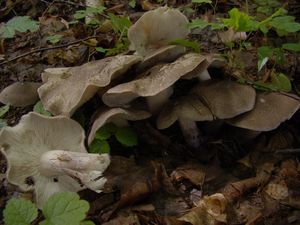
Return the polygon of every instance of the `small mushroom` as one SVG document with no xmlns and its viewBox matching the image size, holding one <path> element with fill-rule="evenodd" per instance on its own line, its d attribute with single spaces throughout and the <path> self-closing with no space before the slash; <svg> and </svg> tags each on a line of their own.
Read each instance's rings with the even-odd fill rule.
<svg viewBox="0 0 300 225">
<path fill-rule="evenodd" d="M 139 97 L 146 97 L 147 103 L 149 107 L 151 113 L 155 114 L 168 100 L 169 96 L 173 93 L 172 85 L 183 76 L 187 76 L 189 77 L 196 76 L 200 73 L 207 68 L 208 64 L 206 57 L 199 54 L 194 53 L 190 53 L 181 57 L 172 63 L 159 65 L 153 67 L 149 70 L 142 74 L 135 80 L 125 83 L 116 86 L 108 90 L 102 97 L 103 102 L 107 105 L 111 107 L 122 106 Z"/>
<path fill-rule="evenodd" d="M 284 94 L 273 92 L 267 93 L 258 93 L 256 99 L 255 107 L 251 111 L 227 121 L 230 124 L 234 126 L 260 132 L 263 131 L 269 131 L 277 128 L 280 124 L 286 120 L 290 119 L 293 115 L 300 107 L 300 102 L 299 97 L 289 94 Z"/>
<path fill-rule="evenodd" d="M 211 80 L 199 84 L 194 87 L 189 95 L 170 105 L 162 110 L 158 117 L 157 126 L 160 130 L 168 127 L 178 119 L 183 135 L 186 141 L 190 146 L 195 148 L 199 147 L 201 142 L 199 135 L 199 131 L 196 124 L 197 121 L 211 121 L 215 119 L 223 119 L 230 118 L 250 110 L 254 107 L 255 99 L 255 91 L 251 86 L 242 85 L 232 81 L 221 81 Z"/>
<path fill-rule="evenodd" d="M 129 109 L 117 108 L 112 108 L 102 107 L 104 108 L 100 109 L 92 126 L 90 133 L 88 137 L 88 144 L 90 145 L 92 142 L 98 129 L 102 127 L 105 124 L 111 122 L 118 126 L 119 127 L 128 126 L 128 120 L 132 121 L 141 120 L 148 118 L 152 115 L 146 111 Z"/>
<path fill-rule="evenodd" d="M 172 9 L 168 7 L 160 7 L 156 9 L 145 13 L 144 13 L 142 17 L 132 26 L 128 29 L 128 37 L 131 44 L 131 49 L 136 51 L 139 55 L 144 55 L 151 49 L 155 49 L 168 44 L 171 41 L 177 39 L 182 39 L 186 38 L 190 31 L 188 27 L 188 20 L 186 16 L 176 9 Z"/>
<path fill-rule="evenodd" d="M 39 98 L 38 95 L 37 90 L 41 85 L 41 83 L 30 82 L 26 82 L 22 83 L 20 82 L 16 82 L 3 89 L 0 95 L 0 102 L 4 104 L 8 104 L 17 107 L 24 107 L 30 105 L 31 105 L 37 102 Z"/>
<path fill-rule="evenodd" d="M 34 191 L 35 195 L 35 199 L 39 208 L 41 208 L 44 202 L 52 195 L 58 192 L 69 191 L 78 191 L 87 188 L 100 192 L 106 181 L 102 174 L 111 162 L 108 154 L 98 155 L 100 154 L 88 154 L 84 146 L 84 131 L 77 122 L 64 116 L 50 117 L 46 117 L 36 113 L 32 112 L 21 118 L 19 124 L 14 127 L 6 127 L 1 130 L 0 135 L 0 149 L 6 158 L 8 163 L 7 176 L 7 180 L 11 183 L 18 186 L 22 191 Z"/>
<path fill-rule="evenodd" d="M 124 74 L 131 66 L 141 61 L 141 57 L 129 55 L 117 55 L 117 56 L 105 58 L 101 60 L 90 62 L 78 67 L 62 68 L 56 68 L 46 69 L 42 75 L 42 79 L 44 83 L 38 90 L 39 95 L 45 109 L 56 115 L 62 115 L 71 116 L 75 111 L 78 108 L 92 97 L 99 89 L 108 85 L 112 80 L 117 78 Z"/>
<path fill-rule="evenodd" d="M 195 148 L 199 147 L 201 142 L 200 139 L 200 135 L 199 130 L 196 124 L 197 121 L 210 121 L 214 120 L 213 115 L 210 111 L 200 100 L 197 96 L 193 95 L 188 95 L 166 105 L 160 113 L 157 119 L 156 125 L 158 129 L 163 129 L 167 128 L 171 125 L 178 120 L 181 130 L 185 140 L 190 146 Z"/>
</svg>

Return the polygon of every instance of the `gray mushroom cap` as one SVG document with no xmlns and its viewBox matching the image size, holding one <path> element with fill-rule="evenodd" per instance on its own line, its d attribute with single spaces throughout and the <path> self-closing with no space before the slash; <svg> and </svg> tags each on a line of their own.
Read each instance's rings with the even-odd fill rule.
<svg viewBox="0 0 300 225">
<path fill-rule="evenodd" d="M 92 142 L 98 129 L 100 128 L 107 123 L 111 122 L 116 124 L 117 125 L 121 122 L 123 126 L 123 122 L 130 121 L 142 120 L 151 117 L 151 113 L 141 110 L 128 109 L 118 108 L 112 108 L 104 107 L 99 110 L 99 111 L 94 121 L 90 132 L 88 138 L 88 144 L 90 145 Z"/>
<path fill-rule="evenodd" d="M 268 131 L 272 130 L 276 128 L 283 122 L 291 118 L 295 112 L 299 109 L 300 103 L 299 97 L 289 94 L 284 94 L 273 92 L 268 93 L 258 93 L 256 99 L 256 103 L 254 109 L 244 114 L 229 120 L 227 122 L 234 126 L 251 130 L 258 131 Z"/>
<path fill-rule="evenodd" d="M 7 87 L 1 91 L 0 96 L 0 101 L 4 104 L 8 104 L 17 107 L 22 107 L 26 106 L 31 105 L 37 102 L 39 98 L 38 95 L 37 90 L 41 85 L 41 83 L 31 82 L 25 82 L 23 83 L 19 82 L 15 82 Z"/>
<path fill-rule="evenodd" d="M 189 53 L 179 58 L 172 63 L 162 65 L 158 65 L 153 67 L 140 76 L 135 80 L 125 83 L 116 86 L 108 90 L 102 97 L 103 102 L 107 105 L 112 107 L 115 106 L 121 106 L 126 104 L 138 97 L 148 97 L 157 95 L 161 92 L 172 86 L 179 79 L 184 76 L 198 75 L 200 71 L 198 70 L 205 70 L 208 64 L 206 57 L 199 54 L 193 53 Z"/>
<path fill-rule="evenodd" d="M 42 79 L 44 83 L 38 90 L 39 95 L 45 109 L 56 115 L 62 115 L 71 116 L 75 111 L 78 108 L 92 97 L 99 89 L 99 88 L 107 86 L 112 80 L 117 78 L 122 75 L 133 65 L 141 61 L 141 56 L 123 55 L 117 55 L 117 56 L 105 58 L 104 59 L 87 63 L 81 66 L 66 68 L 60 68 L 46 69 L 42 75 Z"/>
<path fill-rule="evenodd" d="M 243 85 L 233 81 L 228 81 L 224 80 L 220 81 L 212 80 L 210 81 L 201 83 L 197 85 L 192 89 L 191 93 L 197 95 L 210 110 L 216 118 L 221 119 L 225 119 L 233 117 L 251 110 L 254 107 L 256 94 L 255 90 L 251 86 Z"/>
</svg>

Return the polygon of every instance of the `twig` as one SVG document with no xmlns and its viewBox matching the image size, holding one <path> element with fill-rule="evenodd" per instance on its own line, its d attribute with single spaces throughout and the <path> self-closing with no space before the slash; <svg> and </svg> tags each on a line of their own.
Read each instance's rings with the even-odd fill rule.
<svg viewBox="0 0 300 225">
<path fill-rule="evenodd" d="M 45 51 L 52 50 L 56 49 L 63 48 L 80 43 L 80 42 L 88 40 L 94 38 L 99 37 L 97 36 L 92 36 L 71 42 L 61 45 L 49 47 L 42 48 L 36 49 L 33 50 L 20 55 L 9 59 L 5 61 L 0 63 L 0 66 L 16 60 L 32 54 Z"/>
</svg>

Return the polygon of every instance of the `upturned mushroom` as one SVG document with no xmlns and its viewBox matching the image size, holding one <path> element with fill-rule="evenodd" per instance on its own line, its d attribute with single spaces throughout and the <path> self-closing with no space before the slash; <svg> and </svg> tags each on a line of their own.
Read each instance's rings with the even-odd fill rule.
<svg viewBox="0 0 300 225">
<path fill-rule="evenodd" d="M 35 195 L 35 199 L 39 208 L 41 208 L 44 202 L 52 195 L 57 192 L 70 191 L 76 192 L 85 188 L 89 188 L 95 191 L 100 192 L 106 180 L 103 176 L 103 173 L 110 163 L 110 157 L 106 154 L 101 155 L 97 154 L 88 154 L 84 146 L 84 131 L 77 122 L 64 116 L 50 117 L 46 117 L 36 113 L 32 112 L 23 116 L 19 124 L 14 127 L 6 127 L 1 130 L 0 135 L 0 148 L 7 160 L 8 167 L 7 170 L 7 181 L 17 186 L 23 191 L 34 191 Z"/>
<path fill-rule="evenodd" d="M 99 110 L 99 111 L 94 121 L 90 132 L 88 138 L 88 144 L 90 145 L 94 139 L 97 130 L 107 123 L 114 123 L 116 126 L 121 127 L 128 126 L 128 121 L 134 121 L 146 119 L 152 116 L 151 115 L 150 113 L 142 110 L 127 109 L 119 108 L 112 108 L 104 107 Z"/>
<path fill-rule="evenodd" d="M 19 82 L 15 82 L 7 87 L 1 91 L 0 96 L 0 102 L 4 104 L 8 104 L 17 107 L 22 107 L 26 106 L 31 105 L 37 102 L 39 98 L 38 95 L 37 90 L 41 85 L 41 83 L 31 82 L 25 82 L 23 83 Z"/>
<path fill-rule="evenodd" d="M 132 81 L 118 85 L 108 90 L 102 97 L 103 102 L 110 107 L 122 106 L 139 97 L 146 97 L 146 100 L 151 113 L 153 114 L 157 113 L 162 106 L 166 103 L 173 92 L 172 86 L 176 81 L 185 76 L 190 77 L 197 76 L 208 67 L 208 62 L 206 56 L 194 53 L 190 53 L 181 57 L 172 63 L 157 65 L 142 74 L 138 76 L 138 78 Z"/>
<path fill-rule="evenodd" d="M 145 13 L 134 25 L 129 28 L 128 33 L 128 37 L 131 44 L 131 49 L 136 51 L 139 55 L 143 55 L 143 56 L 153 49 L 156 49 L 162 46 L 166 45 L 171 41 L 177 39 L 185 39 L 190 32 L 190 30 L 188 27 L 188 20 L 186 16 L 176 9 L 172 9 L 168 7 L 160 7 Z"/>
<path fill-rule="evenodd" d="M 268 131 L 272 130 L 276 128 L 283 122 L 291 118 L 294 114 L 300 107 L 300 100 L 297 96 L 290 94 L 285 94 L 273 92 L 267 93 L 258 93 L 256 99 L 255 107 L 251 111 L 239 116 L 226 121 L 233 126 L 244 128 L 250 130 L 259 132 Z"/>
<path fill-rule="evenodd" d="M 75 111 L 78 108 L 91 98 L 99 89 L 107 86 L 112 80 L 117 78 L 124 74 L 131 66 L 141 61 L 141 56 L 123 55 L 117 55 L 117 56 L 105 58 L 104 59 L 87 63 L 81 66 L 66 68 L 56 68 L 46 69 L 42 75 L 42 79 L 44 83 L 38 90 L 39 95 L 45 109 L 56 115 L 60 115 L 71 116 Z"/>
<path fill-rule="evenodd" d="M 254 107 L 255 101 L 255 91 L 251 86 L 242 85 L 232 81 L 221 81 L 212 80 L 198 84 L 194 87 L 189 95 L 184 97 L 176 102 L 165 107 L 159 115 L 157 121 L 157 125 L 158 129 L 164 129 L 168 127 L 178 120 L 184 137 L 186 141 L 190 146 L 195 148 L 199 147 L 201 142 L 198 128 L 196 124 L 197 121 L 210 121 L 218 119 L 224 119 L 233 117 L 248 111 Z"/>
</svg>

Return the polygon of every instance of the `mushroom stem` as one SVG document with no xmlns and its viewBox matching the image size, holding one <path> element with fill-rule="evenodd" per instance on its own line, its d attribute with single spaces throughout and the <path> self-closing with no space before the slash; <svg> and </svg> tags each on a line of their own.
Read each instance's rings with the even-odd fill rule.
<svg viewBox="0 0 300 225">
<path fill-rule="evenodd" d="M 107 154 L 101 154 L 103 155 L 78 152 L 73 152 L 61 150 L 51 150 L 53 151 L 48 151 L 43 154 L 40 158 L 39 172 L 43 175 L 49 177 L 61 175 L 65 175 L 67 170 L 82 172 L 99 171 L 103 172 L 108 166 L 110 162 L 109 155 Z"/>
<path fill-rule="evenodd" d="M 178 121 L 181 128 L 181 131 L 187 144 L 192 147 L 197 148 L 200 146 L 201 142 L 200 137 L 200 133 L 195 121 L 189 120 L 191 119 L 180 118 Z"/>
<path fill-rule="evenodd" d="M 168 102 L 169 98 L 173 93 L 173 87 L 171 86 L 166 89 L 153 96 L 146 97 L 146 99 L 149 109 L 150 112 L 155 115 L 156 114 L 157 114 L 162 107 Z"/>
<path fill-rule="evenodd" d="M 212 79 L 211 78 L 210 74 L 209 74 L 207 69 L 206 69 L 200 73 L 197 77 L 199 81 L 204 81 Z"/>
</svg>

